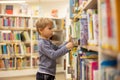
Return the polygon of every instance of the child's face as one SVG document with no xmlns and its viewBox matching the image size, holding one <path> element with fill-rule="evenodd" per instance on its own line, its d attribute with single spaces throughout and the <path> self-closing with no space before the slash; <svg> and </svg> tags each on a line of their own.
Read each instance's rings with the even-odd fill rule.
<svg viewBox="0 0 120 80">
<path fill-rule="evenodd" d="M 48 39 L 53 35 L 53 27 L 51 25 L 47 25 L 44 29 L 40 30 L 41 36 Z"/>
</svg>

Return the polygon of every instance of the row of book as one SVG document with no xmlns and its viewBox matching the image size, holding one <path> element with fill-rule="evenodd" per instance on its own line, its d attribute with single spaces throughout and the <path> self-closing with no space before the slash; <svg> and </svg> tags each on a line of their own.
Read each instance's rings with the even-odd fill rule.
<svg viewBox="0 0 120 80">
<path fill-rule="evenodd" d="M 25 55 L 29 54 L 30 56 L 31 52 L 31 45 L 29 44 L 24 44 L 20 43 L 16 44 L 12 43 L 14 44 L 0 44 L 0 54 L 3 55 L 1 54 L 14 55 L 18 55 L 16 54 L 21 55 Z M 37 44 L 33 44 L 33 51 L 32 49 L 33 52 L 31 53 L 37 53 L 38 51 L 38 45 Z"/>
<path fill-rule="evenodd" d="M 4 41 L 8 40 L 6 41 L 15 40 L 20 40 L 21 42 L 21 33 L 17 31 L 18 32 L 14 31 L 16 32 L 12 32 L 8 31 L 9 32 L 0 32 L 1 39 L 0 40 L 1 41 L 6 40 Z"/>
<path fill-rule="evenodd" d="M 69 61 L 68 74 L 71 74 L 71 78 L 74 80 L 77 80 L 77 47 L 74 47 L 69 53 L 69 57 L 68 61 Z"/>
<path fill-rule="evenodd" d="M 89 51 L 86 49 L 84 49 L 80 50 L 79 48 L 75 47 L 70 51 L 69 56 L 69 64 L 70 66 L 68 68 L 68 74 L 71 74 L 71 78 L 75 80 L 96 80 L 98 79 L 98 73 L 97 75 L 98 71 L 98 52 L 93 51 Z M 96 79 L 95 78 L 96 76 Z"/>
<path fill-rule="evenodd" d="M 30 18 L 24 17 L 12 17 L 0 16 L 0 24 L 1 22 L 0 27 L 30 27 L 30 22 L 31 24 Z"/>
<path fill-rule="evenodd" d="M 11 54 L 9 55 L 16 54 L 22 54 L 20 55 L 29 54 L 31 53 L 31 48 L 30 44 L 26 44 L 18 43 L 19 44 L 15 43 L 16 44 L 12 43 L 14 44 L 0 44 L 0 54 Z"/>
<path fill-rule="evenodd" d="M 107 60 L 103 60 L 101 63 L 101 75 L 100 76 L 102 80 L 120 80 L 120 71 L 118 67 L 119 62 L 115 59 L 110 59 L 112 60 L 105 59 Z"/>
<path fill-rule="evenodd" d="M 17 28 L 21 27 L 26 28 L 27 27 L 31 27 L 31 22 L 32 24 L 33 22 L 33 27 L 35 27 L 36 20 L 39 18 L 33 18 L 32 22 L 31 21 L 30 17 L 10 17 L 6 16 L 2 15 L 4 16 L 0 16 L 0 24 L 1 22 L 0 27 L 4 27 L 2 28 L 6 27 L 10 28 L 11 27 L 16 27 L 14 28 L 18 27 Z M 57 26 L 60 25 L 62 24 L 62 21 L 58 19 L 59 20 L 55 19 L 57 20 L 53 19 L 53 28 L 58 29 L 62 28 L 62 26 Z"/>
<path fill-rule="evenodd" d="M 118 7 L 120 7 L 116 4 L 120 4 L 115 0 L 104 0 L 102 1 L 101 2 L 100 6 L 101 14 L 100 12 L 101 16 L 101 35 L 102 39 L 101 37 L 102 44 L 102 48 L 105 49 L 109 49 L 115 51 L 120 51 L 120 40 L 119 33 L 120 35 L 119 28 L 119 20 L 118 22 L 119 18 L 118 15 L 119 17 L 119 13 L 118 9 L 119 11 Z"/>
<path fill-rule="evenodd" d="M 98 80 L 99 77 L 101 80 L 119 80 L 120 78 L 120 71 L 119 60 L 114 58 L 112 59 L 107 58 L 103 60 L 101 60 L 99 65 L 101 66 L 99 68 L 98 63 L 99 62 L 98 59 L 98 52 L 92 51 L 88 51 L 87 49 L 83 48 L 81 48 L 78 57 L 79 55 L 78 60 L 79 58 L 78 63 L 78 80 Z"/>
<path fill-rule="evenodd" d="M 70 51 L 69 56 L 69 61 L 70 66 L 68 70 L 68 74 L 71 74 L 71 78 L 77 80 L 98 80 L 99 77 L 102 80 L 119 80 L 120 78 L 120 73 L 119 69 L 120 69 L 119 63 L 119 59 L 117 62 L 117 59 L 105 59 L 101 61 L 100 60 L 100 65 L 101 67 L 98 66 L 98 52 L 88 50 L 84 48 L 81 48 L 80 51 L 75 51 L 77 50 L 75 47 L 74 49 Z M 99 73 L 100 71 L 100 75 Z"/>
<path fill-rule="evenodd" d="M 100 3 L 100 20 L 101 24 L 100 28 L 101 40 L 101 49 L 103 50 L 105 49 L 114 51 L 118 53 L 120 52 L 120 33 L 119 29 L 120 31 L 119 22 L 120 17 L 119 15 L 120 11 L 119 8 L 120 2 L 117 0 L 101 0 Z M 100 71 L 101 69 L 100 74 L 101 80 L 120 80 L 120 69 L 119 65 L 120 63 L 118 57 L 119 59 L 119 55 L 118 54 L 116 58 L 114 58 L 107 56 L 106 58 L 106 55 L 102 54 L 102 58 L 101 58 L 102 60 L 100 62 L 100 69 L 101 67 Z M 114 52 L 111 54 L 115 54 Z"/>
<path fill-rule="evenodd" d="M 98 52 L 92 51 L 88 51 L 87 49 L 81 48 L 80 51 L 78 59 L 79 59 L 78 62 L 79 60 L 78 65 L 79 65 L 78 72 L 79 75 L 78 76 L 79 80 L 97 80 L 98 78 L 98 73 L 97 75 L 98 71 Z"/>
<path fill-rule="evenodd" d="M 98 44 L 98 40 L 99 34 L 98 35 L 99 31 L 98 22 L 98 17 L 97 10 L 93 9 L 88 9 L 87 11 L 87 15 L 88 29 L 88 44 L 90 45 L 94 44 L 97 45 Z"/>
<path fill-rule="evenodd" d="M 26 57 L 22 58 L 16 58 L 4 59 L 0 59 L 0 70 L 10 70 L 13 69 L 11 70 L 15 69 L 13 70 L 17 69 L 21 69 L 30 68 L 31 67 L 30 58 L 31 57 Z M 32 65 L 33 67 L 37 67 L 39 62 L 39 58 L 32 58 Z"/>
<path fill-rule="evenodd" d="M 72 35 L 73 39 L 74 38 L 80 39 L 81 46 L 86 45 L 98 45 L 98 40 L 99 34 L 97 33 L 99 33 L 98 29 L 99 31 L 98 27 L 99 29 L 98 24 L 98 14 L 95 12 L 98 12 L 94 9 L 88 9 L 86 13 L 82 13 L 81 16 L 81 18 L 75 22 L 74 21 L 70 27 L 71 29 L 70 30 L 72 31 L 70 31 Z"/>
<path fill-rule="evenodd" d="M 30 40 L 30 37 L 29 32 L 25 31 L 21 32 L 22 31 L 13 31 L 15 32 L 7 31 L 1 31 L 0 34 L 1 38 L 0 41 L 13 41 L 11 40 L 21 41 Z M 34 34 L 34 36 L 35 36 L 35 35 Z"/>
</svg>

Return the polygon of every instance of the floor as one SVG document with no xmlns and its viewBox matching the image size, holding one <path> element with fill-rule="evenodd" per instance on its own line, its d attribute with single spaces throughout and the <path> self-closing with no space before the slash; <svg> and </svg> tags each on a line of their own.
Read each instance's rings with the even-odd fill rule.
<svg viewBox="0 0 120 80">
<path fill-rule="evenodd" d="M 26 76 L 22 77 L 24 76 L 20 77 L 8 78 L 0 78 L 0 80 L 35 80 L 35 76 L 33 75 L 31 76 Z M 66 80 L 65 77 L 65 73 L 57 73 L 56 76 L 56 80 Z"/>
</svg>

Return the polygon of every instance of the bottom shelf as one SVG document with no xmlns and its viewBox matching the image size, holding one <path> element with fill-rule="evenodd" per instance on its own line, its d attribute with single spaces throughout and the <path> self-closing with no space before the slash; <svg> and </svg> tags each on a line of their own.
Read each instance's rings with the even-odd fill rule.
<svg viewBox="0 0 120 80">
<path fill-rule="evenodd" d="M 39 68 L 34 68 L 36 69 L 28 69 L 16 70 L 12 70 L 4 71 L 0 71 L 0 77 L 11 77 L 22 76 L 35 75 L 38 69 Z M 60 65 L 58 65 L 57 68 L 57 73 L 62 72 L 64 72 L 64 68 Z"/>
<path fill-rule="evenodd" d="M 24 69 L 22 70 L 12 70 L 4 71 L 0 71 L 0 77 L 10 77 L 21 76 L 34 75 L 36 74 L 37 70 L 38 69 Z"/>
</svg>

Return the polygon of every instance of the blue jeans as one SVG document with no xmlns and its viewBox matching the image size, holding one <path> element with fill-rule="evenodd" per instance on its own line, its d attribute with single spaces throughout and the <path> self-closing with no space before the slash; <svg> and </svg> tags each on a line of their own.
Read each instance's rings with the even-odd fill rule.
<svg viewBox="0 0 120 80">
<path fill-rule="evenodd" d="M 56 77 L 48 74 L 46 74 L 37 72 L 36 76 L 36 80 L 54 80 L 55 78 Z"/>
</svg>

